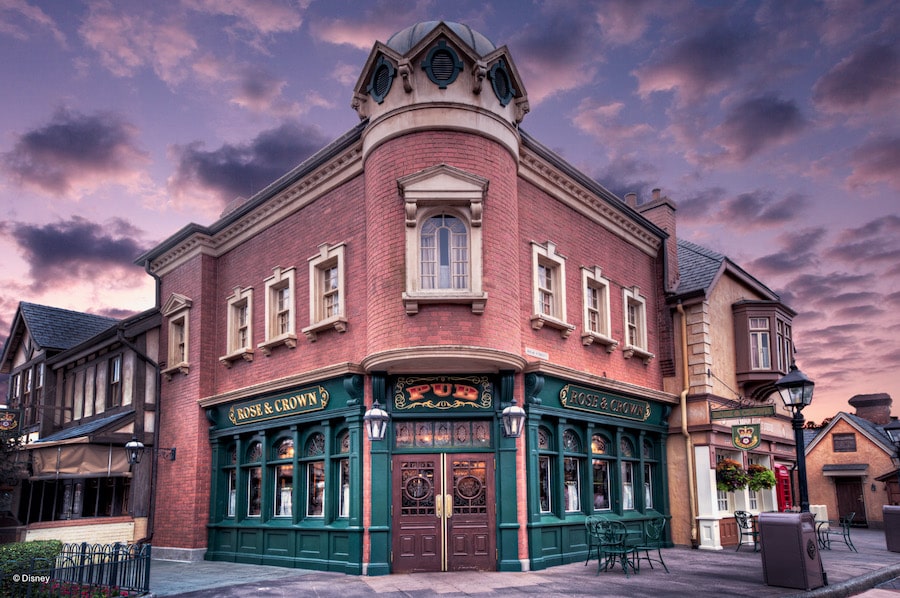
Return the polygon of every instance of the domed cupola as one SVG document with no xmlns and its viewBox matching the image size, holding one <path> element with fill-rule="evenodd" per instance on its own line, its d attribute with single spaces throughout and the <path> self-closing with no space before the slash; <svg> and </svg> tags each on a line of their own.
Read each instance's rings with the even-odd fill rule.
<svg viewBox="0 0 900 598">
<path fill-rule="evenodd" d="M 527 97 L 520 77 L 505 45 L 498 48 L 485 36 L 464 24 L 441 21 L 428 21 L 415 24 L 392 35 L 386 43 L 376 42 L 355 87 L 353 105 L 361 119 L 370 119 L 364 137 L 364 155 L 385 140 L 414 131 L 433 129 L 465 130 L 496 139 L 515 155 L 519 154 L 517 126 L 529 109 Z"/>
</svg>

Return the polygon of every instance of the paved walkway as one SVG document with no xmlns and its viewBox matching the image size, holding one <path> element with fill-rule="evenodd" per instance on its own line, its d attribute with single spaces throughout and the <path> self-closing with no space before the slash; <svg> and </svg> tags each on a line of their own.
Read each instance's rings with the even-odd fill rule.
<svg viewBox="0 0 900 598">
<path fill-rule="evenodd" d="M 701 595 L 760 597 L 765 596 L 806 596 L 811 598 L 862 595 L 866 598 L 900 598 L 900 554 L 886 551 L 883 531 L 854 529 L 851 535 L 860 553 L 853 553 L 842 544 L 834 544 L 832 550 L 820 552 L 829 585 L 810 591 L 766 585 L 761 554 L 750 549 L 710 551 L 679 547 L 663 550 L 663 556 L 671 572 L 667 574 L 658 564 L 652 571 L 644 564 L 639 574 L 626 578 L 620 569 L 597 574 L 597 563 L 574 563 L 537 571 L 517 573 L 475 572 L 419 574 L 400 574 L 372 577 L 264 566 L 216 562 L 186 563 L 154 560 L 151 569 L 151 591 L 156 596 L 182 596 L 188 598 L 222 598 L 307 596 L 353 598 L 362 596 L 388 598 L 528 596 L 549 597 L 690 597 Z"/>
</svg>

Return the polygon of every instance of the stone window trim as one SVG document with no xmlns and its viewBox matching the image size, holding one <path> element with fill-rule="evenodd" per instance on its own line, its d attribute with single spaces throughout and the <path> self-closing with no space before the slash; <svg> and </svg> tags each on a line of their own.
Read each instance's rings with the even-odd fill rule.
<svg viewBox="0 0 900 598">
<path fill-rule="evenodd" d="M 283 268 L 277 265 L 273 270 L 273 275 L 265 279 L 265 313 L 266 317 L 265 328 L 265 341 L 256 345 L 265 356 L 269 356 L 274 348 L 281 345 L 294 349 L 297 343 L 296 324 L 295 267 Z M 284 288 L 288 288 L 289 306 L 287 315 L 289 319 L 288 332 L 279 332 L 277 293 Z"/>
<path fill-rule="evenodd" d="M 253 362 L 254 351 L 252 347 L 253 331 L 253 288 L 237 286 L 227 300 L 226 319 L 226 331 L 227 353 L 219 358 L 220 362 L 227 368 L 231 368 L 234 362 L 240 359 L 249 362 Z M 246 325 L 247 340 L 243 346 L 239 346 L 239 323 L 237 319 L 239 311 L 243 306 L 247 309 L 248 319 Z"/>
<path fill-rule="evenodd" d="M 167 359 L 166 365 L 161 368 L 161 373 L 167 381 L 171 380 L 175 374 L 187 375 L 190 370 L 190 364 L 188 360 L 190 335 L 189 319 L 192 300 L 184 295 L 173 293 L 161 308 L 161 315 L 167 319 L 168 340 Z"/>
<path fill-rule="evenodd" d="M 404 201 L 406 232 L 406 288 L 402 298 L 406 312 L 410 316 L 418 313 L 420 304 L 469 304 L 473 314 L 480 315 L 484 312 L 488 295 L 483 290 L 482 211 L 489 180 L 442 163 L 407 176 L 398 179 L 398 190 Z M 419 280 L 421 251 L 420 242 L 422 225 L 430 218 L 441 214 L 452 215 L 462 221 L 468 231 L 469 280 L 467 289 L 421 289 Z"/>
<path fill-rule="evenodd" d="M 323 243 L 318 246 L 319 253 L 308 258 L 309 266 L 309 292 L 310 324 L 301 330 L 310 342 L 316 342 L 319 333 L 333 329 L 340 333 L 346 332 L 348 325 L 345 303 L 346 294 L 345 275 L 345 243 L 342 242 L 334 245 Z M 324 289 L 320 286 L 321 278 L 326 269 L 337 267 L 337 299 L 336 314 L 326 317 L 325 310 L 325 296 Z"/>
<path fill-rule="evenodd" d="M 544 245 L 531 241 L 532 253 L 532 271 L 533 305 L 534 309 L 531 319 L 532 328 L 538 330 L 546 327 L 558 330 L 563 338 L 568 338 L 576 326 L 566 321 L 565 270 L 565 257 L 557 253 L 555 243 L 548 240 Z M 554 283 L 556 287 L 553 291 L 554 302 L 550 313 L 545 313 L 541 308 L 542 302 L 541 287 L 539 279 L 540 266 L 552 268 Z"/>
<path fill-rule="evenodd" d="M 582 344 L 586 346 L 593 344 L 604 346 L 609 354 L 614 352 L 620 342 L 611 337 L 610 328 L 610 281 L 603 277 L 599 265 L 592 268 L 582 267 L 582 287 L 584 295 Z M 601 305 L 599 306 L 600 330 L 592 330 L 589 324 L 591 308 L 589 301 L 589 291 L 592 287 L 601 292 Z"/>
<path fill-rule="evenodd" d="M 634 357 L 640 358 L 646 366 L 656 356 L 647 349 L 647 325 L 646 298 L 641 295 L 639 287 L 635 286 L 631 288 L 623 288 L 623 311 L 625 338 L 625 344 L 622 349 L 625 359 L 630 359 Z M 638 320 L 636 324 L 636 342 L 630 343 L 629 327 L 631 326 L 628 315 L 630 305 L 637 307 Z"/>
</svg>

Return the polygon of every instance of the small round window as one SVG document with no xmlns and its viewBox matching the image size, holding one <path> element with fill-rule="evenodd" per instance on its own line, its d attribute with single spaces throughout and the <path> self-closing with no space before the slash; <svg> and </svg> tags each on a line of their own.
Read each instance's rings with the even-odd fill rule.
<svg viewBox="0 0 900 598">
<path fill-rule="evenodd" d="M 505 107 L 514 97 L 515 93 L 507 68 L 504 61 L 500 60 L 493 65 L 489 71 L 489 75 L 494 93 L 501 105 Z"/>
<path fill-rule="evenodd" d="M 454 82 L 463 66 L 462 63 L 454 51 L 447 45 L 445 41 L 441 40 L 435 47 L 430 50 L 423 63 L 422 66 L 431 81 L 443 89 Z"/>
<path fill-rule="evenodd" d="M 393 65 L 382 56 L 377 62 L 368 86 L 367 91 L 377 103 L 381 104 L 390 90 L 396 71 Z"/>
</svg>

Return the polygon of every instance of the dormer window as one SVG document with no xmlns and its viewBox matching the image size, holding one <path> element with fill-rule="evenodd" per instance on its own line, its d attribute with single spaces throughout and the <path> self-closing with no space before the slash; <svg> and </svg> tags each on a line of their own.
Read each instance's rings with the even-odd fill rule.
<svg viewBox="0 0 900 598">
<path fill-rule="evenodd" d="M 453 49 L 448 46 L 444 40 L 440 40 L 437 44 L 428 54 L 422 64 L 422 68 L 426 71 L 428 78 L 440 88 L 444 89 L 455 81 L 459 73 L 463 69 L 463 64 Z"/>
</svg>

